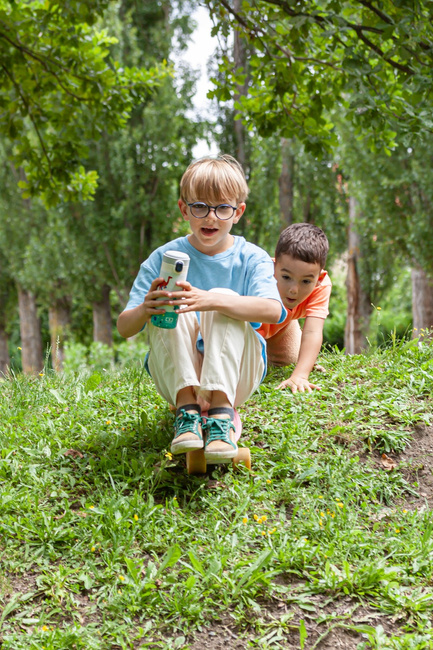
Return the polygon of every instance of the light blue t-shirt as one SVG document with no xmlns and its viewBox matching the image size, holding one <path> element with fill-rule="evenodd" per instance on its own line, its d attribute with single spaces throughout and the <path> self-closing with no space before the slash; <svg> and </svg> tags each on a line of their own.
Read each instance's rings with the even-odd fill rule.
<svg viewBox="0 0 433 650">
<path fill-rule="evenodd" d="M 247 241 L 242 236 L 234 236 L 234 244 L 224 252 L 211 256 L 200 252 L 189 243 L 187 235 L 171 241 L 152 252 L 148 259 L 143 262 L 131 290 L 126 310 L 136 307 L 143 302 L 153 280 L 160 275 L 160 271 L 163 254 L 168 250 L 178 250 L 188 254 L 190 258 L 187 280 L 191 285 L 203 290 L 209 290 L 213 288 L 228 288 L 243 296 L 254 296 L 275 299 L 281 304 L 281 315 L 279 323 L 285 319 L 287 313 L 281 301 L 274 276 L 274 263 L 268 254 L 261 248 Z M 262 346 L 262 352 L 266 368 L 266 345 L 264 339 L 256 332 Z M 256 330 L 260 327 L 261 323 L 251 323 L 252 327 Z"/>
</svg>

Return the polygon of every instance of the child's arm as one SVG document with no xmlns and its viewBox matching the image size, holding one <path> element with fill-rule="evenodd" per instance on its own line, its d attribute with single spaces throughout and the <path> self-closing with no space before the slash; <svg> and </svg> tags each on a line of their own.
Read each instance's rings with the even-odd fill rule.
<svg viewBox="0 0 433 650">
<path fill-rule="evenodd" d="M 169 300 L 157 301 L 157 298 L 172 296 L 170 292 L 156 289 L 163 281 L 163 277 L 157 277 L 151 284 L 149 291 L 145 297 L 144 302 L 133 308 L 123 311 L 119 316 L 117 322 L 117 328 L 121 337 L 128 338 L 138 333 L 150 319 L 152 315 L 161 314 L 166 310 L 161 309 L 161 305 L 169 304 Z"/>
<path fill-rule="evenodd" d="M 273 323 L 277 323 L 281 317 L 282 311 L 282 305 L 277 299 L 254 296 L 241 296 L 202 290 L 192 286 L 188 281 L 182 282 L 176 283 L 185 290 L 181 292 L 176 293 L 176 298 L 182 298 L 182 304 L 181 311 L 191 312 L 192 311 L 217 311 L 236 320 L 240 320 L 250 322 Z M 177 304 L 175 300 L 167 304 Z"/>
<path fill-rule="evenodd" d="M 308 379 L 310 373 L 313 368 L 322 345 L 324 319 L 315 317 L 307 317 L 303 326 L 300 350 L 298 360 L 294 369 L 290 377 L 277 386 L 278 389 L 289 387 L 293 393 L 306 391 L 311 393 L 313 389 L 320 389 L 317 385 L 310 383 Z"/>
</svg>

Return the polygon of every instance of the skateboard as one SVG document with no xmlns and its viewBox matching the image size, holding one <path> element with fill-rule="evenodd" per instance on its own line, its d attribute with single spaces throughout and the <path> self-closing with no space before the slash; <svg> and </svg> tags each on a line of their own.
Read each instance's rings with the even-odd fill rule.
<svg viewBox="0 0 433 650">
<path fill-rule="evenodd" d="M 186 452 L 186 458 L 187 474 L 202 474 L 206 472 L 207 468 L 207 462 L 204 453 L 204 449 L 199 449 L 197 450 Z M 227 459 L 227 463 L 232 463 L 233 468 L 237 468 L 237 465 L 242 464 L 249 470 L 251 470 L 251 460 L 250 449 L 239 447 L 237 454 L 233 459 Z M 234 412 L 235 438 L 236 442 L 239 440 L 242 432 L 242 423 L 236 408 Z M 206 417 L 207 412 L 203 412 L 201 416 Z"/>
</svg>

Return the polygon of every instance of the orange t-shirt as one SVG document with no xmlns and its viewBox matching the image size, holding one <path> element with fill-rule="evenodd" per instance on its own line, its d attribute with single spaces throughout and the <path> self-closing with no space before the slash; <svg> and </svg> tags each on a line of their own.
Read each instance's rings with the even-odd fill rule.
<svg viewBox="0 0 433 650">
<path fill-rule="evenodd" d="M 271 324 L 263 323 L 258 331 L 266 340 L 273 336 L 286 327 L 290 321 L 308 317 L 326 318 L 329 313 L 329 303 L 332 285 L 330 278 L 326 271 L 322 269 L 317 285 L 309 296 L 292 310 L 287 309 L 288 314 L 286 318 L 282 323 L 276 324 Z"/>
</svg>

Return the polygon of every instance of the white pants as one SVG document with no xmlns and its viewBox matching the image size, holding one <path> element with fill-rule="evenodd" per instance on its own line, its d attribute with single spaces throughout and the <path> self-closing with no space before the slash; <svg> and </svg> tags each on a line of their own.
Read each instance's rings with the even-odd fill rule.
<svg viewBox="0 0 433 650">
<path fill-rule="evenodd" d="M 200 325 L 195 312 L 179 313 L 177 325 L 173 330 L 159 328 L 148 323 L 150 346 L 148 367 L 159 394 L 170 403 L 176 405 L 177 392 L 186 387 L 192 387 L 203 408 L 208 408 L 211 397 L 211 392 L 216 390 L 225 393 L 231 405 L 235 407 L 245 402 L 260 384 L 264 370 L 261 345 L 250 323 L 233 319 L 215 311 L 200 312 Z M 204 343 L 204 354 L 198 351 L 196 344 L 200 333 Z M 228 289 L 211 289 L 220 293 L 236 293 Z"/>
</svg>

